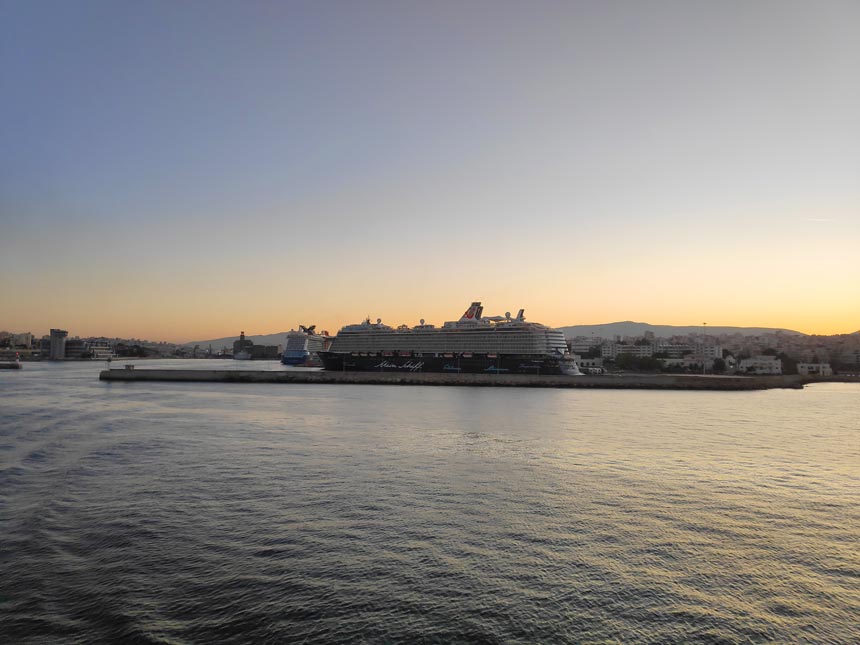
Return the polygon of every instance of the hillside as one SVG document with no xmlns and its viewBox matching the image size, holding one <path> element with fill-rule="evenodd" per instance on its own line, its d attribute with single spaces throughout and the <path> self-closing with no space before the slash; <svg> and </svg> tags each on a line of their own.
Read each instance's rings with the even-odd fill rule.
<svg viewBox="0 0 860 645">
<path fill-rule="evenodd" d="M 641 336 L 647 331 L 651 331 L 658 337 L 668 337 L 676 335 L 701 335 L 704 328 L 700 325 L 683 326 L 665 325 L 654 325 L 641 322 L 625 321 L 592 325 L 577 325 L 561 327 L 566 337 L 571 338 L 577 336 L 591 336 L 607 338 L 612 338 L 617 335 L 626 336 Z M 806 335 L 801 332 L 786 329 L 774 328 L 719 326 L 712 326 L 708 325 L 705 332 L 712 335 L 727 334 L 741 334 L 747 336 L 754 336 L 771 333 L 780 332 L 797 335 Z"/>
</svg>

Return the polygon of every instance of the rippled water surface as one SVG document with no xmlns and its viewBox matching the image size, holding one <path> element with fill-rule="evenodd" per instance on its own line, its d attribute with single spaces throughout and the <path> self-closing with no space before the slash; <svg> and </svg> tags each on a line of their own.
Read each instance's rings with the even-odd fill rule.
<svg viewBox="0 0 860 645">
<path fill-rule="evenodd" d="M 26 364 L 20 372 L 0 371 L 0 629 L 4 642 L 512 642 L 860 642 L 860 386 L 836 384 L 762 392 L 658 392 L 314 385 L 100 383 L 97 364 Z"/>
</svg>

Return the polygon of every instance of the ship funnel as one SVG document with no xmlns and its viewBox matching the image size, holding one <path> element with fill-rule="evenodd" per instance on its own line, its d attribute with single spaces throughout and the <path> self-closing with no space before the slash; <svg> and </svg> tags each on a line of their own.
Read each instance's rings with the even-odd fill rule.
<svg viewBox="0 0 860 645">
<path fill-rule="evenodd" d="M 524 319 L 524 309 L 520 309 L 518 312 L 516 319 L 516 320 L 523 321 Z"/>
<path fill-rule="evenodd" d="M 480 319 L 483 308 L 480 301 L 476 302 L 472 302 L 470 306 L 466 311 L 460 318 L 460 322 L 476 320 Z"/>
</svg>

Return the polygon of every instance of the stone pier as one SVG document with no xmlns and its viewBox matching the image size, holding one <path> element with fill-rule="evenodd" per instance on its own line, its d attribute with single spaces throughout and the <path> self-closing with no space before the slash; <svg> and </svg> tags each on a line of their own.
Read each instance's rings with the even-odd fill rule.
<svg viewBox="0 0 860 645">
<path fill-rule="evenodd" d="M 288 370 L 280 371 L 185 369 L 126 369 L 107 369 L 100 373 L 100 380 L 116 382 L 192 382 L 381 385 L 467 386 L 626 389 L 689 390 L 757 390 L 777 388 L 802 388 L 803 384 L 825 380 L 796 376 L 775 376 L 765 377 L 644 374 L 564 376 L 551 375 L 495 374 L 459 374 L 412 372 L 341 372 Z"/>
</svg>

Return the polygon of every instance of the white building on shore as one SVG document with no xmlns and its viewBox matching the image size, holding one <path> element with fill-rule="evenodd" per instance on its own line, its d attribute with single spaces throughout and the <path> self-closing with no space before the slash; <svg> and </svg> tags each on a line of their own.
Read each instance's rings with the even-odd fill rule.
<svg viewBox="0 0 860 645">
<path fill-rule="evenodd" d="M 821 376 L 831 376 L 833 373 L 832 369 L 829 363 L 798 363 L 797 368 L 798 374 L 804 376 L 814 375 Z"/>
<path fill-rule="evenodd" d="M 742 359 L 737 367 L 740 372 L 761 375 L 782 375 L 782 361 L 777 357 L 765 355 L 758 355 L 750 358 Z"/>
</svg>

